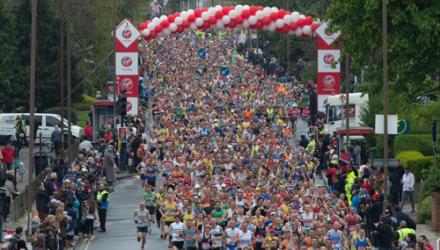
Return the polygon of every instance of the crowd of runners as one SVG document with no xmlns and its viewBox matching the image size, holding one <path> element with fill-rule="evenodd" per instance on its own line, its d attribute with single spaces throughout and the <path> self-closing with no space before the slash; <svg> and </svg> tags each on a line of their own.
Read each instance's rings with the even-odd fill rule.
<svg viewBox="0 0 440 250">
<path fill-rule="evenodd" d="M 241 32 L 202 32 L 198 31 L 142 43 L 141 60 L 144 70 L 144 84 L 150 88 L 155 133 L 142 147 L 142 153 L 136 152 L 136 169 L 140 172 L 142 186 L 145 190 L 145 198 L 134 215 L 143 249 L 148 226 L 155 223 L 160 229 L 160 238 L 169 242 L 169 249 L 370 249 L 374 247 L 381 249 L 432 249 L 425 237 L 415 238 L 415 222 L 394 203 L 383 211 L 383 175 L 380 169 L 374 169 L 365 164 L 367 159 L 357 159 L 346 152 L 338 152 L 338 138 L 322 129 L 322 122 L 318 117 L 315 124 L 311 124 L 308 110 L 310 94 L 314 91 L 313 85 L 294 81 L 282 83 L 258 65 L 252 64 L 236 51 Z M 317 127 L 314 132 L 301 131 L 294 126 L 299 119 Z M 327 185 L 317 185 L 317 178 L 323 170 Z"/>
</svg>

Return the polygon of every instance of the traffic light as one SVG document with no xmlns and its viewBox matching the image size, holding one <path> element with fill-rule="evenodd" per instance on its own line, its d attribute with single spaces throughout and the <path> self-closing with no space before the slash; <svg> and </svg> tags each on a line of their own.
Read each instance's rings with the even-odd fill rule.
<svg viewBox="0 0 440 250">
<path fill-rule="evenodd" d="M 127 114 L 127 97 L 123 94 L 121 95 L 119 95 L 118 100 L 117 107 L 118 105 L 118 112 L 121 117 L 121 118 L 125 118 Z"/>
</svg>

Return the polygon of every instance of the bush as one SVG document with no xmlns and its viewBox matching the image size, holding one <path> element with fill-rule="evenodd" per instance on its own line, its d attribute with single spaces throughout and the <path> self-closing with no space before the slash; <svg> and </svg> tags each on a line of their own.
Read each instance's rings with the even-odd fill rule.
<svg viewBox="0 0 440 250">
<path fill-rule="evenodd" d="M 428 171 L 432 165 L 433 161 L 433 157 L 429 156 L 430 157 L 426 157 L 421 153 L 417 151 L 404 151 L 399 153 L 398 153 L 395 158 L 399 160 L 404 168 L 410 170 L 415 176 L 417 181 L 423 180 L 426 179 Z"/>
<path fill-rule="evenodd" d="M 72 107 L 77 111 L 89 111 L 91 105 L 85 102 L 76 102 L 78 103 L 73 103 Z"/>
<path fill-rule="evenodd" d="M 88 104 L 90 108 L 90 105 L 94 103 L 96 100 L 96 98 L 91 96 L 86 95 L 84 96 L 83 97 L 83 102 Z"/>
<path fill-rule="evenodd" d="M 434 192 L 440 192 L 440 170 L 439 172 L 440 166 L 440 156 L 437 156 L 433 158 L 433 163 L 431 168 L 430 168 L 426 178 L 422 186 L 421 191 L 419 195 L 419 200 L 422 201 L 427 197 L 432 195 L 431 194 Z"/>
<path fill-rule="evenodd" d="M 424 180 L 428 177 L 429 171 L 433 163 L 433 159 L 432 155 L 427 157 L 412 159 L 408 160 L 407 162 L 407 166 L 403 166 L 409 169 L 415 176 L 416 177 L 416 181 Z"/>
<path fill-rule="evenodd" d="M 425 224 L 426 222 L 431 220 L 432 204 L 432 198 L 433 197 L 430 196 L 426 197 L 418 204 L 417 209 L 417 223 L 420 224 Z"/>
<path fill-rule="evenodd" d="M 397 154 L 400 152 L 405 151 L 418 151 L 422 153 L 424 155 L 433 155 L 432 144 L 432 139 L 431 135 L 427 135 L 423 134 L 424 135 L 400 135 L 395 137 L 394 142 L 394 153 Z"/>
</svg>

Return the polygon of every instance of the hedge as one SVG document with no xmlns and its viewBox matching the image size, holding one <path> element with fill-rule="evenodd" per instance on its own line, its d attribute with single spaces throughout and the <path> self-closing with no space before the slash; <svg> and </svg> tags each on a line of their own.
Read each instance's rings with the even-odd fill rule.
<svg viewBox="0 0 440 250">
<path fill-rule="evenodd" d="M 433 155 L 432 144 L 432 137 L 433 136 L 424 134 L 422 135 L 400 135 L 395 137 L 394 140 L 394 154 L 397 154 L 403 151 L 418 151 L 422 153 L 424 155 Z"/>
<path fill-rule="evenodd" d="M 422 200 L 417 206 L 417 223 L 421 224 L 425 224 L 427 222 L 431 220 L 432 210 L 432 196 L 428 196 Z"/>
<path fill-rule="evenodd" d="M 421 153 L 417 151 L 403 151 L 396 155 L 396 159 L 399 159 L 402 165 L 405 169 L 409 169 L 415 176 L 417 181 L 423 180 L 426 179 L 429 170 L 433 163 L 433 157 L 430 156 L 426 157 Z"/>
</svg>

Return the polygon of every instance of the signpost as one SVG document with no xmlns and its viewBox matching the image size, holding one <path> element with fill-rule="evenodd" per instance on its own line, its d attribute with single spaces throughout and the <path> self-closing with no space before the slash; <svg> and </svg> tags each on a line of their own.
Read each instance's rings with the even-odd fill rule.
<svg viewBox="0 0 440 250">
<path fill-rule="evenodd" d="M 340 71 L 340 49 L 332 44 L 341 36 L 341 32 L 337 32 L 333 33 L 327 31 L 328 23 L 322 23 L 315 32 L 318 34 L 317 40 L 318 58 L 317 62 L 318 66 L 317 82 L 318 108 L 319 111 L 324 111 L 324 106 L 323 104 L 328 95 L 333 95 L 341 93 L 341 89 L 340 84 L 341 80 Z"/>
<path fill-rule="evenodd" d="M 124 19 L 117 27 L 115 33 L 116 38 L 115 41 L 115 67 L 117 91 L 118 94 L 124 93 L 127 98 L 127 115 L 137 115 L 138 113 L 139 80 L 138 71 L 139 70 L 138 63 L 138 40 L 140 33 L 136 27 L 128 19 Z"/>
</svg>

